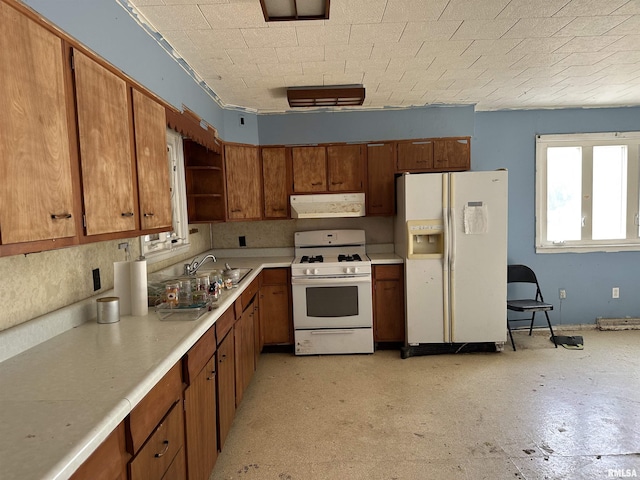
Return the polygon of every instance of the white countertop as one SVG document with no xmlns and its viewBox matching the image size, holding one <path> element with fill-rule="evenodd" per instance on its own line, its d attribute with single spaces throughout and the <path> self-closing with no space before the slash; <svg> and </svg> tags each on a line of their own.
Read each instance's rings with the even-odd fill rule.
<svg viewBox="0 0 640 480">
<path fill-rule="evenodd" d="M 253 269 L 238 288 L 225 291 L 218 302 L 218 307 L 195 321 L 161 321 L 151 308 L 147 316 L 125 316 L 115 324 L 99 324 L 89 321 L 0 363 L 0 424 L 2 428 L 0 439 L 0 476 L 3 480 L 66 479 L 102 442 L 133 408 L 238 297 L 243 289 L 265 268 L 289 267 L 293 257 L 273 257 L 251 258 L 218 259 L 218 266 L 228 261 L 233 267 L 249 267 Z"/>
</svg>

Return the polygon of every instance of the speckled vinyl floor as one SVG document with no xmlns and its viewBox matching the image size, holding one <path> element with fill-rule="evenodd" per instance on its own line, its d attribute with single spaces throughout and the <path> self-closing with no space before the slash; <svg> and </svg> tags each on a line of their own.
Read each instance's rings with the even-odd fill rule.
<svg viewBox="0 0 640 480">
<path fill-rule="evenodd" d="M 504 352 L 427 356 L 401 359 L 398 351 L 378 351 L 372 355 L 296 357 L 288 354 L 262 354 L 258 368 L 236 416 L 233 427 L 210 479 L 338 480 L 445 479 L 601 479 L 640 476 L 640 331 L 604 332 L 591 330 L 560 334 L 584 336 L 585 350 L 555 349 L 546 335 L 516 333 L 516 353 L 506 343 Z"/>
</svg>

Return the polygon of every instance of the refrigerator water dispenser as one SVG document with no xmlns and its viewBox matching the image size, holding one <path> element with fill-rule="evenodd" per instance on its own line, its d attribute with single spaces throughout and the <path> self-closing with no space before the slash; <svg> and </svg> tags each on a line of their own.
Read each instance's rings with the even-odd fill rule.
<svg viewBox="0 0 640 480">
<path fill-rule="evenodd" d="M 444 254 L 444 226 L 441 220 L 407 220 L 408 242 L 408 258 L 422 259 L 433 258 L 442 258 Z"/>
</svg>

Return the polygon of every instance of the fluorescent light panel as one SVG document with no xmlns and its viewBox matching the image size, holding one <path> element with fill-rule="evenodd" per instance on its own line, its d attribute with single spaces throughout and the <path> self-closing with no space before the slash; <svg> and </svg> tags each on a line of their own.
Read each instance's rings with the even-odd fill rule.
<svg viewBox="0 0 640 480">
<path fill-rule="evenodd" d="M 260 0 L 261 5 L 265 19 L 265 21 L 313 20 L 329 19 L 329 0 Z"/>
</svg>

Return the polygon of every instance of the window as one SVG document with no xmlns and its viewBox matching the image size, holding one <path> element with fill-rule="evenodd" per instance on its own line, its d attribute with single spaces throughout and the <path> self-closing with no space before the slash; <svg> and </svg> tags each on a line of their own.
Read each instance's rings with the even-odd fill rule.
<svg viewBox="0 0 640 480">
<path fill-rule="evenodd" d="M 572 135 L 539 135 L 536 141 L 536 252 L 543 253 L 640 250 L 640 235 L 638 218 L 639 204 L 639 156 L 640 132 L 622 133 L 578 134 Z"/>
<path fill-rule="evenodd" d="M 167 141 L 168 163 L 172 209 L 172 219 L 173 227 L 172 231 L 140 237 L 142 253 L 150 263 L 172 257 L 188 249 L 189 245 L 188 238 L 188 220 L 186 202 L 186 192 L 184 168 L 184 162 L 182 137 L 175 131 L 167 129 Z"/>
</svg>

